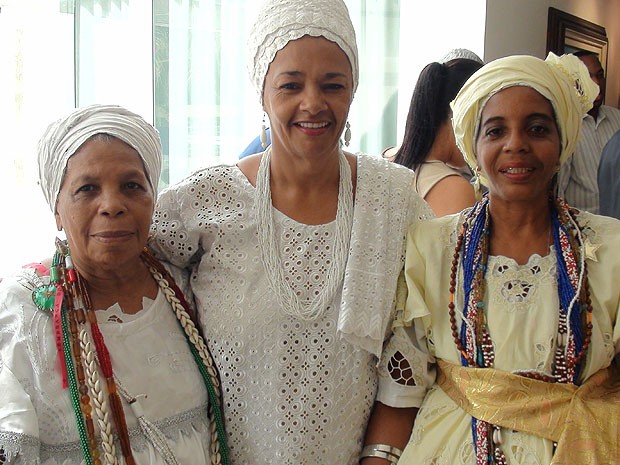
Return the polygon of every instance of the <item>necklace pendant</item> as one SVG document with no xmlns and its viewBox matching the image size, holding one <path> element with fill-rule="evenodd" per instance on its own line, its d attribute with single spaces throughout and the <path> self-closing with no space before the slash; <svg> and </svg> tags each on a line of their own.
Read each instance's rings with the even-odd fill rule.
<svg viewBox="0 0 620 465">
<path fill-rule="evenodd" d="M 50 312 L 53 310 L 56 292 L 56 286 L 53 284 L 49 284 L 47 285 L 41 285 L 35 288 L 32 293 L 32 297 L 33 301 L 37 308 L 43 311 Z"/>
</svg>

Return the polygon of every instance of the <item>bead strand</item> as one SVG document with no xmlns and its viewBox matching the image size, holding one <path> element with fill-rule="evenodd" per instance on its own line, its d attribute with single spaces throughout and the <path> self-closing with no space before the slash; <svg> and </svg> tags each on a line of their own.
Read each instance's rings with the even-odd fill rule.
<svg viewBox="0 0 620 465">
<path fill-rule="evenodd" d="M 576 218 L 576 212 L 568 207 L 562 200 L 558 199 L 551 204 L 552 229 L 558 265 L 558 293 L 560 301 L 556 348 L 553 358 L 551 375 L 533 371 L 519 372 L 521 376 L 552 383 L 556 382 L 571 383 L 576 382 L 580 371 L 580 366 L 588 350 L 592 333 L 592 308 L 587 270 L 582 254 L 581 230 Z M 452 336 L 464 366 L 493 368 L 495 358 L 493 342 L 489 333 L 484 312 L 485 278 L 490 247 L 490 220 L 488 210 L 489 201 L 488 194 L 472 208 L 462 224 L 451 263 L 448 311 Z M 502 449 L 501 428 L 472 418 L 472 431 L 477 465 L 486 464 L 489 460 L 498 465 L 507 465 L 507 459 Z M 455 300 L 459 264 L 463 266 L 463 288 L 464 294 L 463 321 L 460 331 L 457 325 Z M 579 310 L 572 317 L 570 311 L 575 300 Z M 473 324 L 473 330 L 469 329 L 467 323 Z M 582 322 L 577 325 L 577 315 Z M 576 264 L 581 262 L 581 270 Z"/>
<path fill-rule="evenodd" d="M 81 411 L 79 393 L 73 365 L 73 361 L 71 353 L 71 345 L 69 331 L 69 325 L 66 312 L 61 313 L 64 355 L 67 372 L 70 393 L 70 397 L 76 420 L 76 425 L 78 430 L 78 434 L 80 438 L 80 444 L 86 465 L 93 465 L 89 443 L 83 416 Z"/>
<path fill-rule="evenodd" d="M 50 272 L 52 282 L 57 288 L 54 302 L 55 334 L 61 365 L 66 367 L 66 375 L 85 465 L 101 465 L 101 454 L 96 440 L 92 411 L 95 411 L 102 441 L 103 459 L 106 465 L 118 465 L 110 415 L 114 420 L 125 464 L 135 465 L 122 403 L 114 377 L 111 358 L 98 324 L 84 280 L 74 268 L 67 245 L 57 239 L 57 249 Z M 169 303 L 186 335 L 190 350 L 207 388 L 209 403 L 210 433 L 212 438 L 210 446 L 210 457 L 212 465 L 225 465 L 229 463 L 226 435 L 221 407 L 221 397 L 219 377 L 212 357 L 198 330 L 190 317 L 189 306 L 182 293 L 165 268 L 146 251 L 142 257 L 147 264 L 152 275 Z M 101 387 L 101 380 L 97 366 L 101 371 L 106 384 L 107 402 Z"/>
<path fill-rule="evenodd" d="M 101 382 L 93 349 L 93 345 L 89 332 L 82 328 L 79 335 L 80 337 L 80 345 L 85 363 L 86 378 L 87 384 L 91 393 L 91 397 L 98 423 L 101 440 L 101 446 L 103 450 L 103 458 L 106 465 L 117 465 L 118 461 L 116 457 L 116 448 L 114 442 L 113 429 L 105 396 L 100 387 Z"/>
<path fill-rule="evenodd" d="M 211 464 L 216 465 L 228 464 L 228 450 L 223 418 L 221 409 L 220 384 L 215 364 L 210 353 L 189 314 L 189 305 L 167 270 L 145 249 L 143 259 L 149 268 L 160 289 L 170 304 L 188 339 L 190 349 L 205 383 L 209 396 L 209 409 L 211 444 L 210 443 Z"/>
</svg>

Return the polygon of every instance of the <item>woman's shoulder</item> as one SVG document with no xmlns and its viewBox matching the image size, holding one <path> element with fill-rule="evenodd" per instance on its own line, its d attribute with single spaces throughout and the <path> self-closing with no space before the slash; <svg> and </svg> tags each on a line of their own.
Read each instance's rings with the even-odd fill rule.
<svg viewBox="0 0 620 465">
<path fill-rule="evenodd" d="M 369 180 L 371 184 L 379 188 L 398 188 L 405 186 L 409 189 L 411 189 L 414 172 L 408 168 L 398 164 L 386 160 L 379 156 L 374 156 L 363 153 L 359 153 L 355 155 L 358 160 L 358 178 L 362 180 Z"/>
<path fill-rule="evenodd" d="M 384 199 L 391 211 L 397 210 L 403 212 L 407 212 L 408 216 L 415 215 L 419 221 L 434 216 L 427 204 L 415 191 L 413 187 L 413 171 L 401 165 L 385 160 L 380 157 L 360 153 L 356 155 L 358 159 L 358 176 L 357 198 L 366 197 L 371 198 L 374 205 L 379 199 Z"/>
<path fill-rule="evenodd" d="M 578 211 L 576 218 L 581 230 L 584 242 L 591 245 L 597 250 L 601 249 L 602 254 L 620 257 L 620 220 L 611 217 L 595 214 L 585 211 Z"/>
<path fill-rule="evenodd" d="M 411 225 L 409 229 L 409 234 L 410 240 L 423 241 L 428 240 L 442 242 L 454 242 L 463 223 L 465 214 L 471 209 L 469 207 L 461 212 L 433 218 Z"/>
<path fill-rule="evenodd" d="M 172 191 L 181 192 L 198 188 L 210 188 L 213 186 L 220 188 L 230 187 L 241 184 L 247 180 L 236 164 L 219 164 L 202 168 L 195 171 L 163 190 L 162 194 Z"/>
<path fill-rule="evenodd" d="M 586 234 L 589 232 L 603 237 L 607 240 L 616 240 L 620 241 L 620 220 L 612 217 L 596 214 L 585 211 L 578 210 L 577 213 L 576 218 L 579 224 Z"/>
<path fill-rule="evenodd" d="M 4 276 L 0 281 L 0 320 L 4 320 L 8 316 L 18 313 L 34 312 L 38 310 L 35 304 L 35 299 L 44 300 L 53 300 L 53 295 L 55 290 L 50 287 L 49 280 L 49 276 L 42 276 L 33 268 L 24 268 L 18 272 L 10 275 Z"/>
</svg>

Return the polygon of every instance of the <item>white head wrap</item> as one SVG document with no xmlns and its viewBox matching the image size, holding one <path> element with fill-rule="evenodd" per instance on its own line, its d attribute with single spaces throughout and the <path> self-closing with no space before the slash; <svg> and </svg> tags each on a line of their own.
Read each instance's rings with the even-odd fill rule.
<svg viewBox="0 0 620 465">
<path fill-rule="evenodd" d="M 286 46 L 289 42 L 307 35 L 317 37 L 323 37 L 335 43 L 341 48 L 348 58 L 352 69 L 353 83 L 353 94 L 357 88 L 359 76 L 358 57 L 355 33 L 346 4 L 341 0 L 267 0 L 261 7 L 256 21 L 250 33 L 248 41 L 248 69 L 250 78 L 259 94 L 261 103 L 265 79 L 269 66 L 274 59 L 277 52 Z"/>
<path fill-rule="evenodd" d="M 475 53 L 467 49 L 461 48 L 456 48 L 451 50 L 438 61 L 443 64 L 455 59 L 467 59 L 483 64 L 483 60 Z"/>
<path fill-rule="evenodd" d="M 585 65 L 576 57 L 572 55 L 557 56 L 550 52 L 545 61 L 532 56 L 511 56 L 495 60 L 485 65 L 470 77 L 451 104 L 453 115 L 452 121 L 456 142 L 470 167 L 478 174 L 475 148 L 479 130 L 481 113 L 488 100 L 498 92 L 509 87 L 518 86 L 531 87 L 549 100 L 554 110 L 556 122 L 560 133 L 561 145 L 560 163 L 564 163 L 574 151 L 580 133 L 583 116 L 591 109 L 593 101 L 598 94 L 598 87 L 592 80 Z M 488 181 L 481 176 L 480 180 L 484 185 Z"/>
<path fill-rule="evenodd" d="M 126 143 L 137 151 L 143 161 L 147 177 L 156 196 L 162 163 L 162 148 L 158 131 L 140 116 L 120 106 L 96 104 L 77 109 L 65 117 L 50 124 L 38 143 L 39 180 L 44 196 L 52 211 L 55 212 L 57 197 L 61 187 L 68 161 L 89 138 L 97 134 L 108 134 Z"/>
</svg>

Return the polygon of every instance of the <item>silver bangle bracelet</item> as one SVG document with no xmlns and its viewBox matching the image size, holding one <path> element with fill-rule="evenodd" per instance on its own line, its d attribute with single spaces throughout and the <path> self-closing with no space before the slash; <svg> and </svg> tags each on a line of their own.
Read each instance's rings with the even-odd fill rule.
<svg viewBox="0 0 620 465">
<path fill-rule="evenodd" d="M 364 447 L 361 454 L 360 459 L 367 457 L 373 457 L 382 458 L 388 460 L 390 463 L 395 464 L 397 463 L 402 453 L 401 449 L 385 444 L 371 444 Z"/>
</svg>

